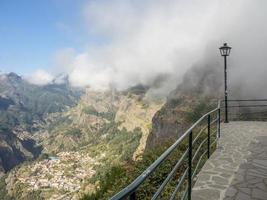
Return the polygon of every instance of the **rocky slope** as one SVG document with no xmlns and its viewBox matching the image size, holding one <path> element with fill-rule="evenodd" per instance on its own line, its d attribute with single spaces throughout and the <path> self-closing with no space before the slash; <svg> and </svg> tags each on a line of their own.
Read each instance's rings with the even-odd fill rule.
<svg viewBox="0 0 267 200">
<path fill-rule="evenodd" d="M 0 74 L 0 150 L 0 165 L 6 172 L 18 164 L 26 160 L 36 158 L 41 151 L 42 147 L 36 146 L 35 142 L 31 136 L 31 134 L 39 129 L 43 124 L 46 117 L 49 113 L 60 112 L 71 106 L 74 106 L 80 95 L 80 92 L 72 90 L 67 83 L 57 84 L 53 84 L 45 86 L 39 86 L 31 84 L 26 81 L 21 77 L 14 73 L 7 74 Z"/>
<path fill-rule="evenodd" d="M 177 87 L 175 90 L 171 92 L 167 99 L 166 104 L 157 112 L 153 118 L 152 129 L 151 133 L 147 141 L 147 149 L 155 147 L 160 143 L 172 141 L 178 138 L 183 134 L 185 130 L 189 128 L 191 124 L 197 120 L 201 115 L 205 113 L 209 110 L 217 105 L 217 100 L 220 99 L 223 90 L 222 85 L 221 72 L 219 68 L 215 68 L 213 64 L 209 66 L 205 65 L 201 65 L 195 66 L 188 71 L 185 75 L 182 82 Z"/>
<path fill-rule="evenodd" d="M 0 164 L 2 167 L 4 171 L 8 171 L 13 168 L 13 167 L 26 160 L 31 160 L 36 158 L 40 153 L 42 149 L 42 147 L 40 146 L 36 146 L 36 144 L 34 140 L 28 137 L 21 138 L 12 132 L 11 132 L 7 130 L 0 130 Z"/>
<path fill-rule="evenodd" d="M 36 194 L 38 198 L 53 199 L 57 198 L 72 199 L 77 199 L 84 193 L 89 193 L 94 191 L 98 186 L 98 179 L 100 174 L 102 174 L 114 165 L 130 160 L 140 158 L 145 148 L 147 138 L 151 129 L 152 123 L 152 118 L 157 111 L 161 108 L 164 103 L 164 99 L 154 99 L 147 95 L 147 88 L 140 86 L 122 92 L 118 92 L 114 90 L 108 91 L 95 91 L 88 88 L 77 105 L 60 114 L 50 115 L 45 119 L 47 126 L 34 134 L 33 136 L 43 147 L 43 155 L 37 160 L 23 165 L 13 170 L 6 179 L 7 187 L 9 195 L 18 199 L 32 199 L 31 195 Z"/>
</svg>

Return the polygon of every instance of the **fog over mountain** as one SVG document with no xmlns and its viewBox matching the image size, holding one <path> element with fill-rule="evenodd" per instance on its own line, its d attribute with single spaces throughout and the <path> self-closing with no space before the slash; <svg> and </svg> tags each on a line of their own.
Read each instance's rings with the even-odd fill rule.
<svg viewBox="0 0 267 200">
<path fill-rule="evenodd" d="M 29 1 L 0 4 L 0 34 L 5 33 L 0 42 L 0 140 L 0 199 L 79 199 L 86 195 L 83 199 L 108 199 L 127 185 L 160 156 L 169 146 L 186 132 L 199 118 L 203 119 L 191 134 L 194 142 L 194 159 L 203 159 L 196 156 L 195 146 L 201 154 L 206 151 L 205 143 L 214 144 L 217 113 L 209 114 L 210 123 L 206 132 L 206 121 L 201 116 L 217 107 L 218 99 L 224 96 L 224 63 L 218 48 L 226 42 L 233 48 L 228 59 L 229 98 L 267 98 L 267 58 L 267 0 L 94 0 L 81 0 L 79 1 Z M 159 198 L 172 192 L 186 167 L 183 162 L 177 167 L 177 155 L 182 155 L 186 150 L 186 143 L 181 142 L 156 171 L 136 192 L 137 199 L 151 199 L 153 193 L 166 178 L 172 167 L 176 165 L 177 170 Z M 245 108 L 243 113 L 239 110 L 241 119 L 246 119 L 250 109 Z M 188 181 L 182 184 L 179 192 L 183 192 Z M 262 109 L 260 114 L 264 118 L 266 114 Z M 211 141 L 204 139 L 210 134 Z M 224 110 L 222 105 L 222 112 L 222 122 Z M 232 110 L 229 105 L 229 116 Z M 192 161 L 194 170 L 196 163 Z"/>
<path fill-rule="evenodd" d="M 261 96 L 267 96 L 267 90 L 265 86 L 267 38 L 267 2 L 263 0 L 238 0 L 234 1 L 206 0 L 196 0 L 182 1 L 172 0 L 168 1 L 158 0 L 137 1 L 125 0 L 102 0 L 87 2 L 82 11 L 83 21 L 88 33 L 88 37 L 96 36 L 101 38 L 99 44 L 94 46 L 88 46 L 83 52 L 70 48 L 59 50 L 55 56 L 54 63 L 51 67 L 51 71 L 47 72 L 39 70 L 32 76 L 28 77 L 31 82 L 38 84 L 45 84 L 53 80 L 51 73 L 60 72 L 68 73 L 70 82 L 74 86 L 90 86 L 97 89 L 104 89 L 112 85 L 121 90 L 137 84 L 151 85 L 161 77 L 165 77 L 161 84 L 159 91 L 166 93 L 175 88 L 187 70 L 193 66 L 202 63 L 223 69 L 223 59 L 220 57 L 218 47 L 227 41 L 233 48 L 229 60 L 229 82 L 232 87 L 242 85 L 242 90 L 247 94 L 259 96 L 258 91 L 262 89 Z M 222 79 L 223 71 L 218 78 Z"/>
</svg>

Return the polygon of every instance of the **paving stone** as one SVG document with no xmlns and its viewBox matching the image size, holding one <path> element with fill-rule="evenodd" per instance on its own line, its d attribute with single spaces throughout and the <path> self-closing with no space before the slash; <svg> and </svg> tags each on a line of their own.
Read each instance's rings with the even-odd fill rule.
<svg viewBox="0 0 267 200">
<path fill-rule="evenodd" d="M 253 162 L 262 166 L 267 167 L 267 160 L 254 160 Z"/>
<path fill-rule="evenodd" d="M 201 174 L 197 177 L 202 180 L 207 180 L 207 181 L 211 179 L 211 176 L 208 174 Z"/>
<path fill-rule="evenodd" d="M 267 186 L 266 188 L 265 184 L 261 183 L 259 183 L 255 185 L 256 187 L 264 191 L 267 191 Z"/>
<path fill-rule="evenodd" d="M 223 185 L 228 185 L 228 180 L 224 178 L 217 176 L 213 176 L 212 179 L 215 183 L 216 181 L 216 184 Z"/>
<path fill-rule="evenodd" d="M 220 194 L 219 190 L 213 189 L 205 189 L 201 190 L 195 190 L 193 194 L 192 195 L 192 199 L 200 200 L 204 199 L 202 200 L 213 199 L 218 199 L 220 198 Z"/>
<path fill-rule="evenodd" d="M 207 185 L 211 188 L 220 189 L 225 189 L 228 187 L 226 186 L 215 184 L 211 184 L 213 185 Z"/>
<path fill-rule="evenodd" d="M 257 177 L 255 178 L 249 179 L 246 181 L 250 184 L 254 184 L 263 182 L 262 181 L 262 178 Z"/>
<path fill-rule="evenodd" d="M 240 191 L 249 195 L 251 194 L 251 189 L 249 188 L 241 188 L 243 187 L 237 189 L 241 190 Z"/>
<path fill-rule="evenodd" d="M 251 199 L 250 195 L 240 192 L 239 192 L 235 198 L 233 199 L 238 200 L 251 200 Z"/>
<path fill-rule="evenodd" d="M 233 200 L 233 198 L 231 197 L 227 197 L 223 200 Z"/>
<path fill-rule="evenodd" d="M 236 195 L 237 191 L 235 188 L 231 187 L 227 189 L 225 196 L 228 197 L 232 197 Z"/>
<path fill-rule="evenodd" d="M 221 134 L 216 151 L 211 156 L 209 160 L 205 164 L 203 168 L 200 172 L 192 192 L 192 200 L 248 200 L 267 200 L 267 122 L 231 122 L 227 124 L 221 124 Z M 206 194 L 213 194 L 212 197 Z"/>
<path fill-rule="evenodd" d="M 253 189 L 252 192 L 252 198 L 255 198 L 263 200 L 267 200 L 267 191 L 263 191 L 258 189 Z"/>
<path fill-rule="evenodd" d="M 245 188 L 249 187 L 248 186 L 248 183 L 246 182 L 242 183 L 235 184 L 236 187 Z M 233 183 L 234 182 L 230 183 L 233 184 Z"/>
<path fill-rule="evenodd" d="M 222 173 L 219 175 L 225 178 L 227 178 L 231 177 L 231 174 Z"/>
</svg>

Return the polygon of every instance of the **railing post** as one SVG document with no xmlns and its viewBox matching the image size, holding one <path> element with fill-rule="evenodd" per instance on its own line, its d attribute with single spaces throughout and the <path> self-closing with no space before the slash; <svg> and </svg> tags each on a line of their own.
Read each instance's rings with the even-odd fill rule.
<svg viewBox="0 0 267 200">
<path fill-rule="evenodd" d="M 130 196 L 130 200 L 136 200 L 136 193 L 134 191 Z"/>
<path fill-rule="evenodd" d="M 207 140 L 208 146 L 207 153 L 208 159 L 210 156 L 210 123 L 211 119 L 210 121 L 210 115 L 208 115 L 208 142 Z"/>
<path fill-rule="evenodd" d="M 226 123 L 230 122 L 228 120 L 228 97 L 227 82 L 227 56 L 224 56 L 224 68 L 225 76 L 224 74 L 225 82 L 225 123 Z"/>
<path fill-rule="evenodd" d="M 192 182 L 192 137 L 193 133 L 192 130 L 189 134 L 189 145 L 188 160 L 188 200 L 191 200 L 191 196 Z"/>
<path fill-rule="evenodd" d="M 219 107 L 218 112 L 218 136 L 220 139 L 220 126 L 221 116 L 220 118 L 221 114 L 221 110 Z"/>
</svg>

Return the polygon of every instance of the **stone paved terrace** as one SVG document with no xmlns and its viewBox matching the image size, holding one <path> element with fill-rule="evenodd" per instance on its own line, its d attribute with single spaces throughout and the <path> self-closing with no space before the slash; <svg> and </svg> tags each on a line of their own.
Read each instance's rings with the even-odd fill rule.
<svg viewBox="0 0 267 200">
<path fill-rule="evenodd" d="M 267 122 L 231 122 L 227 124 L 222 124 L 221 137 L 218 143 L 217 149 L 205 164 L 198 176 L 192 192 L 192 200 L 267 200 Z"/>
</svg>

